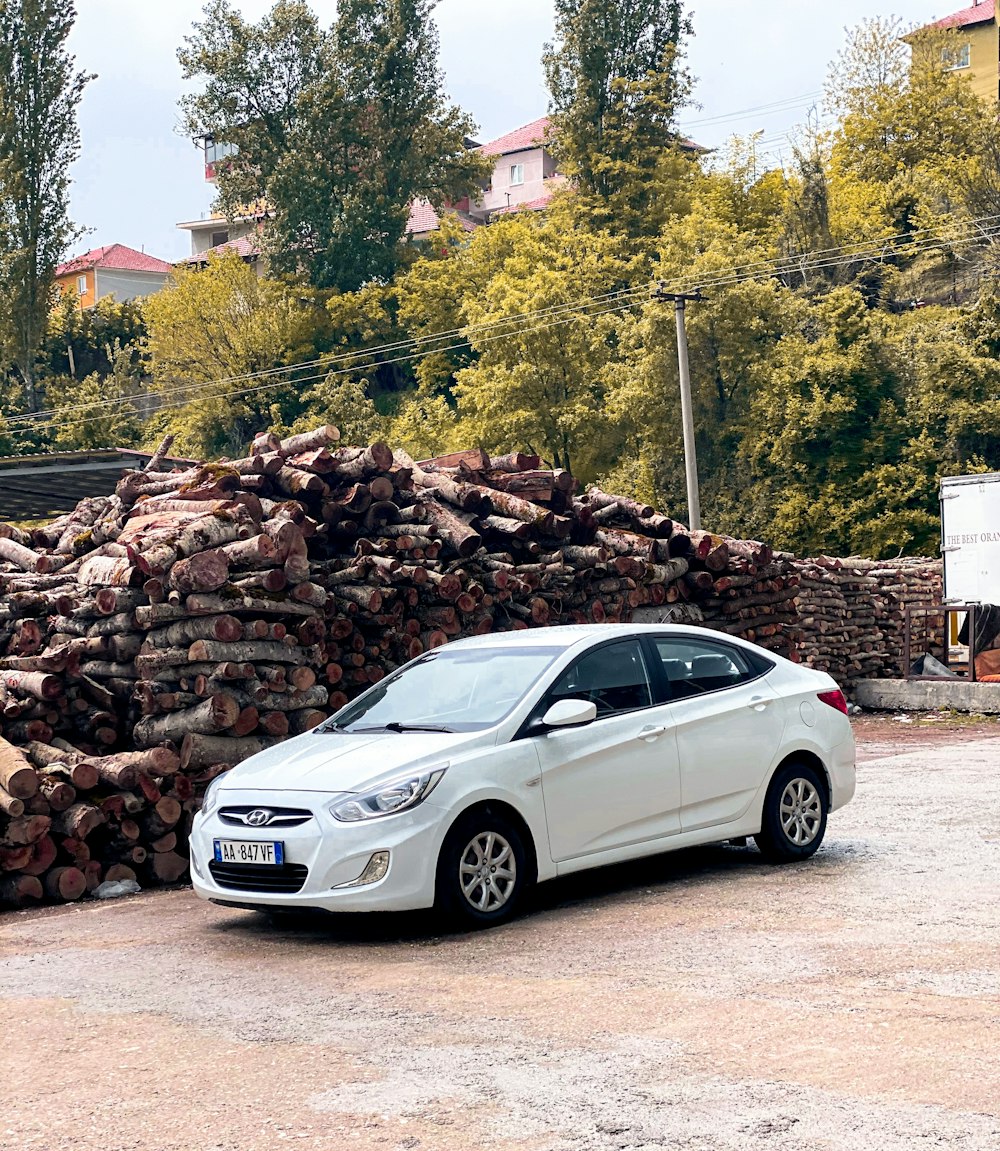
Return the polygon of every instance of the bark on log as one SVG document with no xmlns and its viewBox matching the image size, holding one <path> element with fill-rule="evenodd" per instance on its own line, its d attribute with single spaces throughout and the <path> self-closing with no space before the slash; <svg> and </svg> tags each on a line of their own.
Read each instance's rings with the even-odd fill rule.
<svg viewBox="0 0 1000 1151">
<path fill-rule="evenodd" d="M 187 732 L 206 734 L 214 733 L 232 726 L 237 720 L 240 709 L 235 699 L 230 695 L 220 694 L 211 697 L 195 707 L 181 711 L 141 719 L 133 729 L 134 742 L 140 747 L 150 747 L 165 741 L 181 742 Z"/>
<path fill-rule="evenodd" d="M 25 755 L 5 739 L 0 738 L 0 786 L 13 798 L 23 800 L 28 799 L 35 795 L 38 789 L 38 780 L 34 767 Z"/>
</svg>

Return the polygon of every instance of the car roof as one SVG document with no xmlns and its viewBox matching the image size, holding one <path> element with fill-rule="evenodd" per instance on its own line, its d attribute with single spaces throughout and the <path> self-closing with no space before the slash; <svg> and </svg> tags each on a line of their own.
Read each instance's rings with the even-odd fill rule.
<svg viewBox="0 0 1000 1151">
<path fill-rule="evenodd" d="M 715 632 L 704 627 L 668 623 L 648 624 L 605 623 L 601 624 L 574 624 L 536 627 L 456 639 L 445 646 L 449 648 L 550 647 L 566 649 L 611 638 L 645 634 L 691 636 L 734 643 L 738 646 L 754 646 L 739 638 Z"/>
</svg>

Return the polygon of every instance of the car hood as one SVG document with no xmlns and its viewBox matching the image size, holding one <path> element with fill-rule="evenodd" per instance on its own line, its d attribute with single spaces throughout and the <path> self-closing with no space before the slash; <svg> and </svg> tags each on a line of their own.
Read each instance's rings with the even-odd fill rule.
<svg viewBox="0 0 1000 1151">
<path fill-rule="evenodd" d="M 312 732 L 268 749 L 245 760 L 226 774 L 221 785 L 222 792 L 251 789 L 310 791 L 334 793 L 352 791 L 389 779 L 410 769 L 433 765 L 478 746 L 492 746 L 496 740 L 496 731 L 466 733 L 395 733 L 351 734 L 335 732 Z"/>
</svg>

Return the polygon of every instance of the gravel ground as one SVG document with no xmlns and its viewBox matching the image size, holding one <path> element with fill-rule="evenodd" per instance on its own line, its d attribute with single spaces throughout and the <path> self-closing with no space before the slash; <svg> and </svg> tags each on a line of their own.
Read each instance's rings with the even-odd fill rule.
<svg viewBox="0 0 1000 1151">
<path fill-rule="evenodd" d="M 8 1151 L 270 1151 L 274 1148 L 571 1151 L 800 1151 L 997 1151 L 1000 1147 L 1000 807 L 1000 725 L 937 719 L 864 718 L 859 721 L 859 792 L 856 801 L 831 817 L 826 845 L 810 863 L 780 869 L 764 866 L 753 848 L 702 848 L 560 881 L 541 889 L 530 914 L 490 934 L 437 935 L 423 916 L 357 917 L 273 926 L 263 916 L 206 905 L 185 890 L 0 916 L 1 1081 L 0 1148 Z"/>
</svg>

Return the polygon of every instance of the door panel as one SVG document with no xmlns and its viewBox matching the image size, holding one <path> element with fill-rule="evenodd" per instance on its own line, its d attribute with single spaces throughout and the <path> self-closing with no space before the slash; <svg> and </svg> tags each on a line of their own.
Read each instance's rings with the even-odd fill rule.
<svg viewBox="0 0 1000 1151">
<path fill-rule="evenodd" d="M 681 769 L 681 824 L 684 831 L 730 822 L 741 816 L 760 786 L 781 742 L 784 726 L 782 701 L 762 678 L 699 696 L 678 700 L 672 704 Z"/>
<path fill-rule="evenodd" d="M 639 641 L 635 638 L 600 644 L 586 652 L 559 676 L 540 705 L 539 715 L 558 699 L 584 699 L 595 704 L 598 718 L 583 727 L 553 730 L 534 738 L 539 757 L 552 858 L 561 861 L 679 832 L 679 767 L 671 713 L 662 703 L 655 706 L 648 660 Z"/>
<path fill-rule="evenodd" d="M 657 707 L 599 719 L 584 727 L 553 731 L 534 738 L 542 771 L 542 784 L 552 859 L 559 861 L 628 844 L 674 834 L 680 830 L 680 786 L 678 757 L 672 718 L 667 707 Z"/>
<path fill-rule="evenodd" d="M 766 680 L 767 661 L 762 654 L 709 637 L 667 635 L 650 637 L 647 649 L 659 683 L 660 697 L 671 701 L 668 706 L 675 727 L 681 775 L 681 830 L 688 831 L 730 822 L 740 817 L 761 785 L 779 747 L 784 729 L 784 703 Z"/>
</svg>

